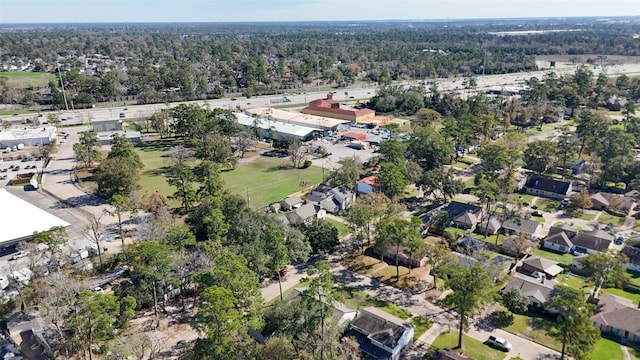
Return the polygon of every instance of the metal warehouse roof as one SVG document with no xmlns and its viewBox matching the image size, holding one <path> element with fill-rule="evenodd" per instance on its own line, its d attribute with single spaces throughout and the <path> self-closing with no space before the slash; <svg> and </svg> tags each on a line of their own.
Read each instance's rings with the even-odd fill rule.
<svg viewBox="0 0 640 360">
<path fill-rule="evenodd" d="M 34 232 L 38 232 L 45 231 L 58 226 L 66 227 L 71 225 L 63 220 L 29 203 L 10 193 L 5 189 L 0 189 L 0 245 L 6 243 L 11 243 L 30 238 Z"/>
<path fill-rule="evenodd" d="M 276 120 L 270 122 L 265 118 L 261 118 L 259 127 L 263 129 L 267 129 L 272 128 L 277 132 L 283 134 L 288 134 L 293 136 L 304 137 L 311 133 L 315 131 L 321 131 L 320 129 L 316 128 L 286 123 Z M 254 122 L 254 118 L 245 114 L 239 113 L 235 113 L 236 116 L 239 123 L 244 126 L 253 126 Z"/>
</svg>

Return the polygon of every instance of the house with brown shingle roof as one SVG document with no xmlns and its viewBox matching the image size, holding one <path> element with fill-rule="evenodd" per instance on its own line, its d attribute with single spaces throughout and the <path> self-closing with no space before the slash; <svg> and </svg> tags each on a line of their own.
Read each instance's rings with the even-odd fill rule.
<svg viewBox="0 0 640 360">
<path fill-rule="evenodd" d="M 592 204 L 592 209 L 599 210 L 613 210 L 628 214 L 630 210 L 634 207 L 635 202 L 635 198 L 611 193 L 602 192 L 598 192 L 591 195 L 590 197 Z"/>
<path fill-rule="evenodd" d="M 596 305 L 595 313 L 591 318 L 595 325 L 604 333 L 612 335 L 626 341 L 640 343 L 640 309 L 634 306 L 631 300 L 619 297 L 606 293 L 602 293 Z"/>
</svg>

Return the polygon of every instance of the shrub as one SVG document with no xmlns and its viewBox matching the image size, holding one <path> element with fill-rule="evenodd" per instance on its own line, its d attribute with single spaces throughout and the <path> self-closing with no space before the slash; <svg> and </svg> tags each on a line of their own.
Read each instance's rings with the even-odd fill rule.
<svg viewBox="0 0 640 360">
<path fill-rule="evenodd" d="M 301 169 L 305 169 L 311 166 L 312 165 L 312 161 L 310 160 L 305 160 L 305 161 L 301 167 Z"/>
</svg>

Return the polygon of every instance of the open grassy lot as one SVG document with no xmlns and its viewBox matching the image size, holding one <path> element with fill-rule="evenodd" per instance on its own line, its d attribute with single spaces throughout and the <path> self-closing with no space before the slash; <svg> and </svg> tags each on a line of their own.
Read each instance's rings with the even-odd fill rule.
<svg viewBox="0 0 640 360">
<path fill-rule="evenodd" d="M 605 338 L 600 338 L 597 342 L 594 349 L 590 354 L 589 359 L 592 360 L 605 360 L 624 359 L 623 354 L 619 343 L 613 341 Z"/>
<path fill-rule="evenodd" d="M 574 257 L 570 254 L 561 254 L 545 250 L 546 249 L 537 249 L 533 254 L 533 255 L 567 265 L 571 264 Z"/>
<path fill-rule="evenodd" d="M 329 223 L 333 225 L 338 231 L 338 236 L 341 238 L 350 234 L 353 232 L 353 229 L 347 225 L 341 222 L 332 219 L 326 218 L 324 220 Z"/>
<path fill-rule="evenodd" d="M 367 307 L 375 307 L 395 316 L 405 320 L 412 316 L 410 312 L 391 303 L 375 298 L 364 292 L 347 286 L 338 286 L 337 291 L 341 298 L 340 300 L 348 307 L 358 310 Z"/>
<path fill-rule="evenodd" d="M 611 215 L 607 213 L 603 212 L 598 218 L 598 222 L 604 224 L 611 224 L 615 227 L 618 227 L 623 225 L 625 221 L 625 218 L 623 217 Z"/>
<path fill-rule="evenodd" d="M 35 87 L 46 86 L 50 80 L 55 80 L 56 78 L 54 74 L 48 73 L 26 72 L 0 72 L 0 77 L 7 77 L 9 86 L 16 88 L 22 88 Z"/>
<path fill-rule="evenodd" d="M 240 164 L 233 170 L 223 172 L 222 177 L 225 182 L 225 188 L 231 192 L 249 196 L 251 206 L 256 207 L 267 205 L 288 196 L 289 195 L 317 184 L 322 181 L 322 169 L 318 167 L 312 166 L 306 169 L 293 169 L 289 168 L 290 162 L 286 159 L 261 157 L 246 164 Z"/>
<path fill-rule="evenodd" d="M 251 206 L 258 207 L 263 206 L 281 199 L 289 195 L 310 187 L 322 181 L 322 168 L 312 166 L 306 169 L 293 169 L 289 167 L 290 162 L 286 159 L 260 157 L 247 163 L 237 165 L 235 169 L 222 172 L 222 177 L 225 183 L 225 188 L 232 193 L 248 196 Z M 157 140 L 142 143 L 136 147 L 144 165 L 140 182 L 143 191 L 157 191 L 168 197 L 176 190 L 168 184 L 164 176 L 170 164 L 169 160 L 161 156 L 175 143 L 169 140 Z"/>
<path fill-rule="evenodd" d="M 464 352 L 465 355 L 475 360 L 501 360 L 505 358 L 505 354 L 486 345 L 481 342 L 463 334 L 463 345 L 462 349 L 454 349 L 458 352 Z M 451 349 L 457 346 L 458 333 L 454 331 L 441 334 L 434 342 L 431 346 L 441 349 L 447 348 Z"/>
</svg>

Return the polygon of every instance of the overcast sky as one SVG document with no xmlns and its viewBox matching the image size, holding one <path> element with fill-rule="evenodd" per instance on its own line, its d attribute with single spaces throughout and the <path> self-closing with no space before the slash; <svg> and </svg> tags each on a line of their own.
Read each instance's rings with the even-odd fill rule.
<svg viewBox="0 0 640 360">
<path fill-rule="evenodd" d="M 640 0 L 428 0 L 223 0 L 0 0 L 0 23 L 41 23 L 104 22 L 208 22 L 231 21 L 310 21 L 335 20 L 437 19 L 498 18 L 608 16 L 627 16 L 640 15 Z"/>
</svg>

